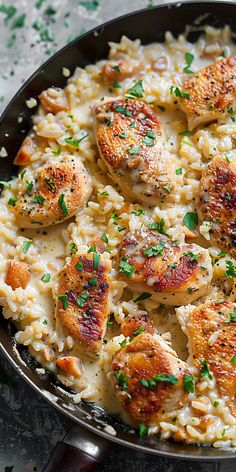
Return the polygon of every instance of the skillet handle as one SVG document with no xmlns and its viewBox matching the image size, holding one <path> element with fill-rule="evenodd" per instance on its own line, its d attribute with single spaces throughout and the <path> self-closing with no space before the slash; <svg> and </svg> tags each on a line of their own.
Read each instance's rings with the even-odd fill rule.
<svg viewBox="0 0 236 472">
<path fill-rule="evenodd" d="M 43 472 L 86 472 L 99 471 L 100 469 L 99 465 L 105 456 L 109 445 L 109 442 L 102 438 L 92 433 L 77 426 L 73 426 L 63 441 L 58 442 L 52 453 L 51 457 Z"/>
</svg>

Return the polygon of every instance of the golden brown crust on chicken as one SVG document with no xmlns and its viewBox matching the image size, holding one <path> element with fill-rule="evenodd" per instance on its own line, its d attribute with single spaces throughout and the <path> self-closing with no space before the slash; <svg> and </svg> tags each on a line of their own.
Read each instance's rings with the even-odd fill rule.
<svg viewBox="0 0 236 472">
<path fill-rule="evenodd" d="M 226 154 L 225 156 L 218 156 L 212 159 L 208 166 L 204 171 L 202 175 L 200 190 L 199 205 L 201 219 L 210 223 L 211 227 L 209 232 L 212 242 L 224 250 L 228 252 L 234 257 L 236 257 L 236 161 L 228 162 Z"/>
<path fill-rule="evenodd" d="M 82 373 L 82 369 L 81 362 L 79 358 L 74 356 L 65 356 L 58 359 L 57 358 L 56 364 L 61 370 L 68 374 L 72 375 L 76 378 L 74 379 L 78 379 L 81 377 Z"/>
<path fill-rule="evenodd" d="M 173 199 L 174 181 L 173 165 L 169 154 L 165 147 L 165 141 L 163 128 L 159 119 L 153 112 L 152 108 L 146 104 L 142 100 L 121 98 L 116 100 L 108 100 L 100 104 L 95 108 L 96 122 L 96 134 L 98 147 L 101 157 L 107 166 L 111 179 L 121 187 L 122 193 L 138 201 L 153 205 L 160 201 L 167 201 Z"/>
<path fill-rule="evenodd" d="M 176 408 L 181 406 L 181 399 L 183 395 L 182 380 L 187 365 L 177 357 L 176 353 L 162 340 L 160 336 L 154 336 L 148 333 L 143 333 L 137 336 L 116 354 L 113 360 L 112 367 L 112 372 L 109 373 L 109 378 L 112 382 L 119 400 L 124 408 L 135 422 L 147 425 L 156 423 L 159 417 L 167 411 L 172 411 Z M 166 381 L 157 381 L 155 386 L 149 388 L 143 385 L 140 381 L 149 381 L 159 374 L 170 375 L 175 377 L 174 383 Z"/>
<path fill-rule="evenodd" d="M 29 228 L 47 226 L 56 224 L 66 220 L 74 215 L 78 209 L 84 206 L 88 199 L 91 192 L 90 180 L 84 166 L 78 158 L 73 156 L 68 156 L 66 161 L 61 160 L 46 166 L 41 167 L 35 171 L 33 185 L 32 189 L 19 194 L 19 197 L 16 202 L 15 206 L 11 209 L 16 218 L 16 222 L 20 227 Z"/>
<path fill-rule="evenodd" d="M 207 360 L 210 370 L 214 373 L 221 395 L 229 397 L 232 410 L 236 415 L 236 401 L 235 397 L 236 387 L 236 365 L 230 361 L 236 353 L 236 325 L 235 321 L 230 322 L 230 319 L 236 319 L 236 305 L 229 301 L 216 300 L 207 302 L 197 307 L 188 315 L 183 328 L 188 337 L 188 341 L 189 351 L 194 364 L 201 369 L 201 365 L 200 361 Z"/>
<path fill-rule="evenodd" d="M 123 80 L 128 77 L 133 76 L 139 69 L 140 71 L 141 65 L 139 64 L 135 64 L 130 61 L 126 60 L 118 60 L 120 61 L 115 61 L 108 63 L 105 64 L 102 69 L 102 81 L 107 85 L 111 84 L 116 81 L 118 82 Z"/>
<path fill-rule="evenodd" d="M 195 244 L 184 244 L 180 245 L 173 243 L 170 239 L 148 230 L 142 228 L 142 230 L 129 233 L 124 237 L 119 254 L 119 263 L 120 273 L 123 279 L 134 289 L 140 292 L 148 292 L 152 294 L 152 299 L 168 305 L 176 305 L 187 304 L 203 295 L 206 291 L 212 276 L 212 268 L 210 255 L 207 250 Z M 127 271 L 126 263 L 132 267 Z"/>
<path fill-rule="evenodd" d="M 110 263 L 104 257 L 97 254 L 78 254 L 77 252 L 59 274 L 58 281 L 56 311 L 56 321 L 57 331 L 61 332 L 65 335 L 71 335 L 74 340 L 74 349 L 76 353 L 86 354 L 90 356 L 97 355 L 100 350 L 104 333 L 105 333 L 109 307 L 109 292 L 110 278 L 109 273 L 111 269 Z"/>
<path fill-rule="evenodd" d="M 30 278 L 30 266 L 26 263 L 21 261 L 13 260 L 14 261 L 10 261 L 7 269 L 6 276 L 6 280 L 5 278 L 6 284 L 7 284 L 11 286 L 13 290 L 20 287 L 24 289 L 25 289 L 29 282 Z"/>
<path fill-rule="evenodd" d="M 46 111 L 55 114 L 58 112 L 63 111 L 68 111 L 69 109 L 69 104 L 64 90 L 60 88 L 56 87 L 51 87 L 46 90 L 45 90 L 39 95 L 39 99 L 42 105 Z"/>
<path fill-rule="evenodd" d="M 219 119 L 224 115 L 228 108 L 230 108 L 235 100 L 236 96 L 236 57 L 228 57 L 209 66 L 193 74 L 183 85 L 183 91 L 189 94 L 190 98 L 181 98 L 181 105 L 182 109 L 187 115 L 189 129 L 192 130 L 197 126 Z"/>
<path fill-rule="evenodd" d="M 143 312 L 142 314 L 131 316 L 127 316 L 123 321 L 121 325 L 121 335 L 122 333 L 125 337 L 129 337 L 132 336 L 136 331 L 141 329 L 141 331 L 145 330 L 145 332 L 150 332 L 148 333 L 154 334 L 154 328 L 152 323 L 150 319 L 149 318 L 148 313 Z"/>
</svg>

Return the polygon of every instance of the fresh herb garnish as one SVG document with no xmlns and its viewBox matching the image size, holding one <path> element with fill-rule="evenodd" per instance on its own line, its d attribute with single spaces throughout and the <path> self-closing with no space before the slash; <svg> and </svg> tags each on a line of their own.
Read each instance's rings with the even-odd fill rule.
<svg viewBox="0 0 236 472">
<path fill-rule="evenodd" d="M 183 221 L 184 225 L 190 230 L 194 230 L 195 228 L 198 224 L 198 213 L 196 212 L 187 212 L 184 216 Z"/>
<path fill-rule="evenodd" d="M 146 328 L 142 325 L 135 331 L 134 331 L 132 335 L 129 339 L 129 341 L 131 341 L 136 337 L 143 333 L 145 329 Z"/>
<path fill-rule="evenodd" d="M 108 238 L 106 233 L 104 233 L 101 235 L 101 239 L 106 243 L 108 243 Z"/>
<path fill-rule="evenodd" d="M 70 215 L 69 214 L 66 204 L 64 200 L 65 195 L 62 193 L 59 197 L 58 202 L 62 212 L 64 216 Z"/>
<path fill-rule="evenodd" d="M 182 175 L 183 171 L 183 169 L 181 168 L 177 169 L 176 170 L 176 175 Z"/>
<path fill-rule="evenodd" d="M 234 354 L 232 358 L 230 360 L 231 363 L 236 366 L 236 354 Z"/>
<path fill-rule="evenodd" d="M 96 278 L 92 278 L 88 280 L 88 282 L 91 286 L 95 286 L 95 288 L 98 284 L 98 279 Z"/>
<path fill-rule="evenodd" d="M 115 111 L 116 111 L 125 115 L 129 117 L 133 118 L 133 114 L 127 109 L 122 106 L 117 106 L 116 108 L 115 106 Z"/>
<path fill-rule="evenodd" d="M 94 253 L 93 256 L 93 265 L 95 270 L 97 270 L 99 266 L 100 260 L 100 255 L 96 253 Z"/>
<path fill-rule="evenodd" d="M 147 435 L 148 431 L 148 426 L 147 426 L 143 423 L 142 422 L 139 426 L 139 435 L 141 438 Z"/>
<path fill-rule="evenodd" d="M 56 190 L 56 187 L 54 183 L 51 179 L 46 178 L 45 177 L 44 182 L 48 184 L 48 185 L 52 190 Z"/>
<path fill-rule="evenodd" d="M 87 135 L 89 134 L 85 134 L 84 136 L 77 140 L 76 140 L 71 137 L 65 138 L 65 142 L 73 147 L 78 148 L 80 143 L 89 136 Z"/>
<path fill-rule="evenodd" d="M 151 223 L 148 227 L 149 227 L 149 229 L 157 230 L 159 232 L 164 235 L 166 235 L 165 227 L 164 223 L 164 219 L 162 218 L 160 221 L 160 222 Z"/>
<path fill-rule="evenodd" d="M 188 52 L 186 52 L 185 57 L 186 62 L 187 64 L 183 69 L 185 73 L 190 74 L 194 72 L 190 69 L 190 67 L 194 59 L 194 55 Z"/>
<path fill-rule="evenodd" d="M 128 89 L 127 93 L 133 97 L 138 98 L 142 98 L 144 95 L 143 82 L 142 80 L 138 80 L 138 81 L 135 85 Z"/>
<path fill-rule="evenodd" d="M 135 303 L 136 303 L 147 299 L 151 297 L 151 294 L 146 292 L 143 292 L 143 293 L 132 301 Z"/>
<path fill-rule="evenodd" d="M 207 376 L 211 381 L 213 378 L 211 373 L 210 373 L 207 360 L 203 359 L 205 360 L 200 360 L 200 364 L 202 365 L 201 371 L 202 379 L 205 380 L 207 379 Z"/>
<path fill-rule="evenodd" d="M 97 253 L 97 250 L 95 245 L 91 245 L 93 246 L 90 246 L 87 252 L 88 253 Z"/>
<path fill-rule="evenodd" d="M 77 250 L 78 250 L 76 244 L 75 243 L 71 243 L 70 245 L 69 243 L 69 247 L 72 249 L 70 251 L 72 255 L 75 254 L 76 254 Z"/>
<path fill-rule="evenodd" d="M 157 106 L 160 110 L 164 112 L 166 109 L 166 107 L 161 105 L 157 105 Z"/>
<path fill-rule="evenodd" d="M 81 307 L 84 306 L 89 295 L 89 293 L 85 291 L 86 292 L 84 292 L 80 295 L 79 299 L 76 300 L 76 304 Z"/>
<path fill-rule="evenodd" d="M 190 98 L 190 97 L 189 93 L 185 92 L 182 92 L 179 88 L 172 85 L 170 88 L 170 94 L 173 95 L 173 93 L 176 97 L 181 98 L 188 98 L 186 99 Z"/>
<path fill-rule="evenodd" d="M 12 29 L 19 28 L 23 27 L 25 22 L 26 14 L 23 14 L 19 16 L 14 22 L 12 26 Z"/>
<path fill-rule="evenodd" d="M 37 204 L 43 205 L 45 200 L 45 198 L 39 195 L 35 196 L 33 199 L 32 197 L 32 202 L 35 203 L 39 203 Z"/>
<path fill-rule="evenodd" d="M 63 308 L 63 309 L 67 309 L 69 307 L 68 298 L 66 294 L 62 295 L 58 295 L 58 298 L 62 304 Z"/>
<path fill-rule="evenodd" d="M 236 278 L 236 268 L 233 263 L 232 261 L 228 260 L 226 262 L 226 269 L 224 273 L 225 276 L 227 277 L 231 277 Z"/>
<path fill-rule="evenodd" d="M 155 137 L 154 133 L 151 129 L 142 140 L 142 141 L 145 145 L 150 147 L 155 145 L 154 144 Z"/>
<path fill-rule="evenodd" d="M 132 277 L 133 274 L 135 270 L 135 266 L 134 266 L 130 264 L 129 265 L 128 258 L 124 257 L 126 258 L 122 258 L 119 264 L 122 274 L 123 273 L 128 277 Z"/>
<path fill-rule="evenodd" d="M 56 151 L 52 151 L 52 154 L 58 156 L 56 155 L 60 155 L 62 150 L 61 146 L 58 146 L 57 150 Z"/>
<path fill-rule="evenodd" d="M 155 388 L 158 382 L 167 382 L 171 384 L 177 384 L 178 382 L 178 380 L 174 375 L 170 374 L 161 373 L 157 375 L 150 379 L 142 379 L 139 381 L 141 385 L 142 385 L 147 388 Z"/>
<path fill-rule="evenodd" d="M 83 269 L 83 263 L 82 262 L 79 262 L 74 266 L 80 271 L 84 270 Z"/>
<path fill-rule="evenodd" d="M 160 241 L 160 243 L 150 247 L 145 250 L 144 251 L 144 255 L 146 255 L 149 259 L 149 257 L 156 256 L 160 254 L 163 254 L 164 247 L 168 246 L 166 245 L 168 244 L 164 241 Z"/>
<path fill-rule="evenodd" d="M 124 390 L 128 389 L 128 380 L 126 376 L 125 372 L 120 372 L 120 374 L 117 373 L 119 372 L 113 371 L 113 374 L 115 378 L 118 382 L 122 390 Z"/>
<path fill-rule="evenodd" d="M 139 154 L 141 146 L 138 146 L 134 148 L 130 148 L 127 150 L 129 154 Z"/>
<path fill-rule="evenodd" d="M 32 241 L 24 241 L 21 248 L 22 248 L 23 253 L 26 254 L 28 251 L 30 247 L 33 243 Z"/>
<path fill-rule="evenodd" d="M 136 211 L 131 211 L 131 214 L 134 214 L 135 216 L 139 216 L 144 213 L 143 209 L 140 208 Z"/>
<path fill-rule="evenodd" d="M 44 282 L 49 282 L 51 280 L 51 276 L 50 273 L 46 273 L 42 276 L 41 280 Z"/>
<path fill-rule="evenodd" d="M 15 206 L 17 201 L 17 199 L 15 198 L 10 198 L 8 201 L 8 205 L 11 206 Z"/>
<path fill-rule="evenodd" d="M 97 193 L 101 196 L 99 197 L 108 197 L 109 195 L 109 193 L 105 191 L 105 192 L 100 193 L 100 192 Z"/>
<path fill-rule="evenodd" d="M 183 383 L 184 389 L 187 393 L 194 393 L 195 387 L 194 383 L 195 379 L 196 378 L 192 375 L 185 374 L 183 379 L 184 381 L 184 385 Z"/>
<path fill-rule="evenodd" d="M 199 254 L 194 254 L 193 252 L 189 251 L 186 253 L 184 253 L 184 256 L 189 256 L 191 261 L 198 260 L 200 256 Z"/>
<path fill-rule="evenodd" d="M 122 348 L 125 348 L 127 343 L 127 341 L 128 340 L 124 339 L 119 343 Z"/>
<path fill-rule="evenodd" d="M 26 179 L 27 192 L 31 192 L 33 188 L 33 182 L 32 181 L 30 182 L 27 180 Z"/>
<path fill-rule="evenodd" d="M 184 130 L 184 131 L 177 133 L 181 136 L 188 136 L 192 135 L 192 132 L 188 131 L 189 130 Z"/>
<path fill-rule="evenodd" d="M 233 311 L 229 311 L 228 316 L 229 314 L 229 318 L 227 319 L 225 319 L 225 323 L 234 322 L 236 322 L 236 309 L 235 307 Z"/>
</svg>

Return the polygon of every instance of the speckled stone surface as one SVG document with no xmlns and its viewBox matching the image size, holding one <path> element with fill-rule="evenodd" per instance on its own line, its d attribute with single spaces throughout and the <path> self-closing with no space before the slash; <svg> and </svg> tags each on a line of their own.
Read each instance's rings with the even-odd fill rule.
<svg viewBox="0 0 236 472">
<path fill-rule="evenodd" d="M 61 47 L 75 37 L 103 22 L 131 11 L 157 4 L 157 1 L 141 0 L 21 0 L 11 1 L 0 2 L 0 112 L 4 109 L 10 99 L 29 76 L 33 73 L 36 68 Z M 67 418 L 61 415 L 27 385 L 4 359 L 0 355 L 0 472 L 21 472 L 34 471 L 41 472 L 48 459 L 53 448 L 57 441 L 63 437 L 72 424 Z M 101 469 L 105 472 L 196 472 L 236 472 L 236 461 L 227 462 L 223 464 L 175 461 L 170 461 L 139 453 L 111 444 L 108 455 Z"/>
</svg>

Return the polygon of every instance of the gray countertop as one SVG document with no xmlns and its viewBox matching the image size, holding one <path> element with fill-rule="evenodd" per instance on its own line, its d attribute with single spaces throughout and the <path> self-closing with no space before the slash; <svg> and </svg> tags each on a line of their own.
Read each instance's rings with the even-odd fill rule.
<svg viewBox="0 0 236 472">
<path fill-rule="evenodd" d="M 103 22 L 131 11 L 157 4 L 158 1 L 140 0 L 81 0 L 5 0 L 0 6 L 0 110 L 1 112 L 23 82 L 29 77 L 34 70 L 64 44 L 82 33 Z M 0 472 L 12 472 L 42 471 L 56 442 L 63 437 L 72 424 L 70 420 L 63 416 L 30 388 L 4 359 L 0 358 Z M 236 462 L 226 462 L 222 465 L 206 462 L 200 463 L 177 461 L 171 461 L 131 451 L 122 447 L 112 444 L 102 470 L 106 472 L 110 471 L 117 472 L 126 470 L 130 472 L 192 472 L 233 472 L 236 468 Z"/>
</svg>

